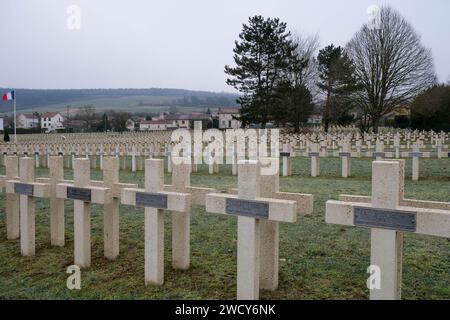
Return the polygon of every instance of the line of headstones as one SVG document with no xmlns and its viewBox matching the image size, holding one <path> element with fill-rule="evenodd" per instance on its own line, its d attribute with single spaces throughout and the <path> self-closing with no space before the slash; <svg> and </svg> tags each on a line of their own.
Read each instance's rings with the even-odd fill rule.
<svg viewBox="0 0 450 320">
<path fill-rule="evenodd" d="M 6 223 L 8 240 L 20 238 L 21 255 L 30 256 L 35 255 L 35 210 L 34 199 L 38 197 L 50 199 L 50 221 L 51 245 L 64 247 L 64 199 L 74 200 L 74 263 L 81 267 L 89 267 L 91 262 L 91 248 L 90 203 L 104 204 L 104 256 L 113 261 L 119 254 L 119 203 L 145 208 L 145 283 L 161 285 L 164 280 L 164 210 L 172 210 L 172 266 L 177 269 L 188 269 L 190 264 L 190 208 L 192 203 L 205 206 L 207 212 L 238 216 L 237 299 L 259 299 L 259 289 L 276 290 L 278 285 L 279 222 L 296 222 L 298 213 L 311 214 L 313 210 L 313 195 L 279 192 L 279 175 L 277 171 L 261 174 L 271 164 L 278 168 L 278 158 L 264 158 L 259 161 L 243 160 L 238 162 L 238 188 L 230 190 L 228 194 L 216 193 L 214 189 L 190 187 L 190 166 L 179 160 L 173 163 L 172 185 L 164 185 L 164 164 L 162 159 L 145 159 L 145 188 L 140 190 L 136 184 L 119 183 L 119 160 L 114 157 L 104 157 L 103 181 L 90 180 L 90 163 L 88 159 L 78 158 L 74 160 L 74 180 L 63 180 L 63 158 L 59 156 L 50 156 L 49 178 L 34 178 L 34 158 L 26 157 L 6 156 L 6 175 L 0 178 L 0 185 L 6 189 Z M 404 199 L 404 161 L 373 161 L 372 188 L 372 197 L 342 196 L 340 201 L 329 200 L 326 205 L 326 223 L 367 227 L 372 229 L 371 263 L 380 266 L 383 273 L 381 279 L 381 289 L 372 289 L 369 296 L 373 299 L 400 299 L 402 232 L 410 232 L 445 237 L 450 237 L 450 203 L 422 201 Z"/>
<path fill-rule="evenodd" d="M 74 159 L 81 156 L 90 159 L 92 169 L 103 168 L 103 158 L 107 156 L 119 157 L 121 169 L 126 169 L 130 166 L 132 172 L 144 169 L 144 162 L 146 158 L 161 157 L 167 157 L 167 169 L 171 173 L 171 153 L 172 147 L 171 143 L 155 142 L 136 143 L 116 144 L 117 143 L 64 144 L 44 145 L 43 143 L 35 145 L 23 145 L 0 148 L 0 163 L 4 164 L 5 155 L 15 154 L 27 156 L 34 155 L 36 167 L 49 167 L 49 156 L 54 155 L 63 155 L 65 168 L 73 168 Z M 357 158 L 363 156 L 375 158 L 378 160 L 392 158 L 408 157 L 412 158 L 412 179 L 416 182 L 419 178 L 419 159 L 431 157 L 431 152 L 423 151 L 424 145 L 422 141 L 417 141 L 410 145 L 410 151 L 401 151 L 400 141 L 397 134 L 393 140 L 393 145 L 389 146 L 390 151 L 386 151 L 385 145 L 382 140 L 377 140 L 373 151 L 368 147 L 367 151 L 363 151 L 362 145 L 357 141 L 355 145 L 346 140 L 339 141 L 336 145 L 336 151 L 330 152 L 326 144 L 309 142 L 305 144 L 306 151 L 296 151 L 292 143 L 283 143 L 280 153 L 283 176 L 290 176 L 292 172 L 292 158 L 298 156 L 304 156 L 311 158 L 311 176 L 316 177 L 320 175 L 320 159 L 328 156 L 341 157 L 341 176 L 347 179 L 351 174 L 351 158 Z M 444 152 L 441 140 L 436 140 L 437 154 L 439 158 L 450 156 L 450 152 Z M 216 162 L 208 165 L 210 174 L 219 173 L 219 166 Z M 237 175 L 237 166 L 232 164 L 232 174 Z M 199 167 L 195 163 L 191 169 L 196 173 Z"/>
<path fill-rule="evenodd" d="M 420 158 L 430 158 L 431 153 L 422 151 L 422 145 L 418 142 L 413 143 L 411 147 L 411 151 L 405 151 L 401 152 L 399 147 L 394 147 L 394 151 L 385 151 L 384 144 L 381 140 L 377 142 L 374 151 L 368 151 L 363 154 L 361 150 L 360 146 L 356 145 L 356 151 L 352 150 L 351 144 L 347 141 L 339 142 L 338 150 L 333 152 L 332 156 L 341 158 L 341 174 L 344 179 L 351 175 L 351 158 L 359 158 L 363 155 L 378 160 L 387 159 L 412 158 L 412 180 L 415 181 L 419 180 L 419 162 Z M 316 177 L 320 175 L 320 159 L 329 156 L 326 148 L 322 148 L 319 143 L 308 143 L 306 152 L 294 152 L 291 144 L 283 143 L 283 152 L 279 152 L 282 159 L 283 168 L 282 172 L 284 177 L 292 174 L 292 158 L 296 156 L 305 156 L 311 158 L 311 176 Z M 440 149 L 438 158 L 450 157 L 450 152 L 444 152 Z"/>
</svg>

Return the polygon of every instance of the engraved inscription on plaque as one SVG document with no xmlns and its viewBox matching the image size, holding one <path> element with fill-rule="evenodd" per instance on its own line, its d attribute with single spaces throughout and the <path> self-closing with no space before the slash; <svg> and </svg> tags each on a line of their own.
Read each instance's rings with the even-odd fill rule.
<svg viewBox="0 0 450 320">
<path fill-rule="evenodd" d="M 136 195 L 136 205 L 139 206 L 149 207 L 163 209 L 167 209 L 167 195 L 158 194 L 152 193 L 145 193 L 137 192 Z"/>
<path fill-rule="evenodd" d="M 309 152 L 309 156 L 312 157 L 318 157 L 319 156 L 319 152 Z"/>
<path fill-rule="evenodd" d="M 385 153 L 383 152 L 374 152 L 373 155 L 375 157 L 385 157 Z"/>
<path fill-rule="evenodd" d="M 67 187 L 67 198 L 70 199 L 77 200 L 81 200 L 86 202 L 90 202 L 91 200 L 91 190 L 86 188 L 72 187 Z"/>
<path fill-rule="evenodd" d="M 354 207 L 354 220 L 353 222 L 355 226 L 362 226 L 374 228 L 388 229 L 392 230 L 414 232 L 416 231 L 416 213 L 412 212 L 402 211 L 390 209 L 383 209 L 359 207 Z"/>
<path fill-rule="evenodd" d="M 340 152 L 339 155 L 341 157 L 350 157 L 351 156 L 350 152 Z"/>
<path fill-rule="evenodd" d="M 280 157 L 290 157 L 290 152 L 280 152 Z"/>
<path fill-rule="evenodd" d="M 409 155 L 411 157 L 422 157 L 423 155 L 423 153 L 421 152 L 410 152 Z"/>
<path fill-rule="evenodd" d="M 269 204 L 264 202 L 245 200 L 238 199 L 232 198 L 226 198 L 226 206 L 225 210 L 227 214 L 245 216 L 257 218 L 268 219 L 269 215 Z"/>
<path fill-rule="evenodd" d="M 14 186 L 14 192 L 17 194 L 32 196 L 33 194 L 33 185 L 29 184 L 21 183 L 15 183 Z"/>
</svg>

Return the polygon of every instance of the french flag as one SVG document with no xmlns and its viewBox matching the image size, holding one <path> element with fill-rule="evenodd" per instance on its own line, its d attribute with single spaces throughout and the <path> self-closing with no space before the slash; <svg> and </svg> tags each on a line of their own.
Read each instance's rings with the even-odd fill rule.
<svg viewBox="0 0 450 320">
<path fill-rule="evenodd" d="M 9 91 L 11 92 L 8 92 L 4 94 L 3 93 L 2 100 L 4 101 L 15 100 L 15 92 L 13 91 Z"/>
</svg>

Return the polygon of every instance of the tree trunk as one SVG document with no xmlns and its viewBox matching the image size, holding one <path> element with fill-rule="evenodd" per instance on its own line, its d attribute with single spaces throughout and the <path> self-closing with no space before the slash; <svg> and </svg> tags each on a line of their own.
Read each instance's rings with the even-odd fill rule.
<svg viewBox="0 0 450 320">
<path fill-rule="evenodd" d="M 328 133 L 329 127 L 330 122 L 328 118 L 324 119 L 324 130 L 327 134 Z"/>
<path fill-rule="evenodd" d="M 372 125 L 373 131 L 375 134 L 378 133 L 379 118 L 378 117 L 374 117 L 373 119 L 372 117 Z"/>
</svg>

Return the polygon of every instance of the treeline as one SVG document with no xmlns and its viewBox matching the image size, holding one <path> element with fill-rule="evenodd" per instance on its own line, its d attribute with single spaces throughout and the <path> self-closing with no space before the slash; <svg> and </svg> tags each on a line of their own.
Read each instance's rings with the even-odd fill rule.
<svg viewBox="0 0 450 320">
<path fill-rule="evenodd" d="M 445 131 L 450 133 L 450 84 L 445 85 L 437 85 L 427 90 L 415 99 L 411 106 L 411 110 L 410 123 L 407 124 L 415 129 L 424 130 Z"/>
<path fill-rule="evenodd" d="M 363 25 L 344 47 L 329 44 L 318 51 L 318 38 L 298 35 L 288 30 L 286 23 L 277 18 L 268 18 L 253 15 L 243 27 L 234 47 L 234 65 L 225 67 L 227 83 L 241 93 L 238 102 L 241 106 L 240 118 L 244 126 L 256 124 L 264 128 L 267 124 L 272 123 L 290 128 L 298 132 L 306 124 L 313 110 L 320 110 L 324 127 L 327 132 L 330 125 L 341 125 L 356 124 L 362 131 L 377 130 L 393 112 L 410 108 L 414 99 L 436 84 L 436 77 L 431 51 L 422 45 L 420 37 L 409 23 L 395 10 L 388 6 L 379 8 L 373 16 L 373 20 Z M 422 101 L 425 118 L 428 105 L 426 96 Z M 419 125 L 424 126 L 432 120 L 428 120 Z"/>
<path fill-rule="evenodd" d="M 188 106 L 192 106 L 221 107 L 230 107 L 237 106 L 237 101 L 238 95 L 232 96 L 226 96 L 222 95 L 201 97 L 194 95 L 190 96 L 172 100 L 169 105 L 176 106 L 181 106 L 183 107 Z"/>
<path fill-rule="evenodd" d="M 226 93 L 219 93 L 203 91 L 196 91 L 181 89 L 155 88 L 145 89 L 69 89 L 55 90 L 51 89 L 47 90 L 29 89 L 19 89 L 15 88 L 17 92 L 17 109 L 19 110 L 55 104 L 68 103 L 87 100 L 106 98 L 117 98 L 135 96 L 150 96 L 173 97 L 179 97 L 179 98 L 159 105 L 201 106 L 210 102 L 214 104 L 210 106 L 220 106 L 221 101 L 227 104 L 223 106 L 234 105 L 238 95 Z M 0 88 L 0 92 L 6 92 L 15 89 L 13 88 Z"/>
</svg>

